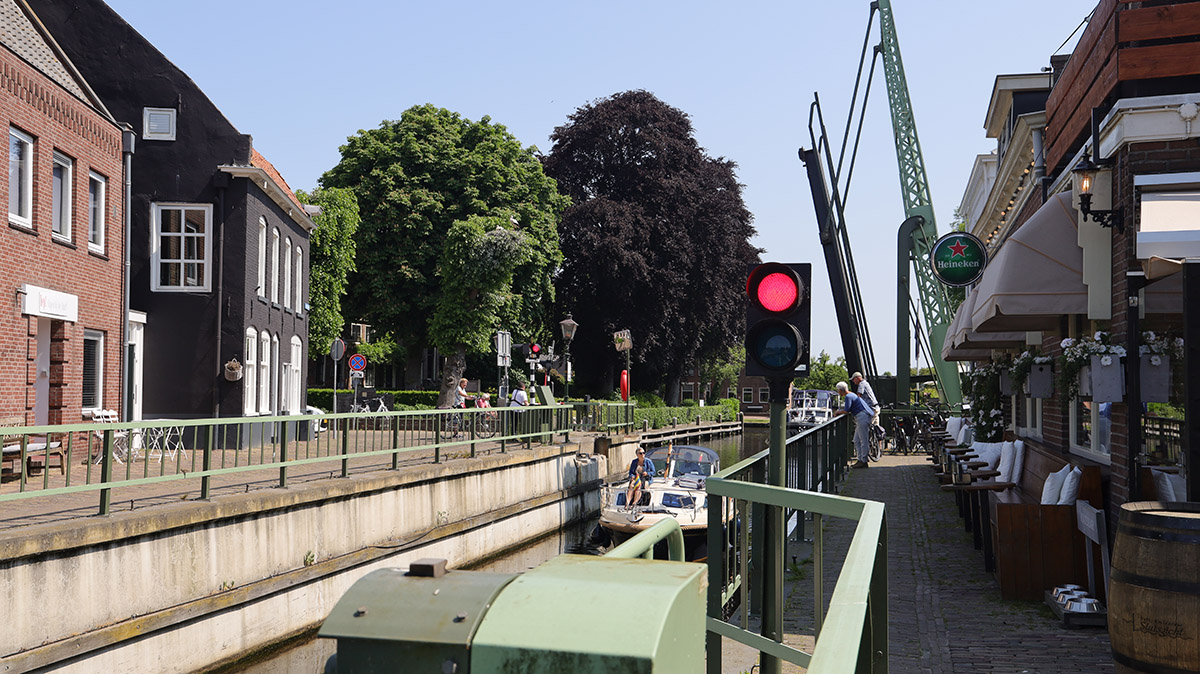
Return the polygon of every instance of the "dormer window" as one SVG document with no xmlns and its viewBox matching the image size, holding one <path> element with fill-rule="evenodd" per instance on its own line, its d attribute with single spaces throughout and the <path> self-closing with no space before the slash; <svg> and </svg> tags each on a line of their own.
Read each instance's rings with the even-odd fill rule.
<svg viewBox="0 0 1200 674">
<path fill-rule="evenodd" d="M 174 141 L 176 137 L 176 110 L 171 108 L 154 108 L 146 107 L 143 113 L 143 132 L 142 136 L 144 140 Z"/>
</svg>

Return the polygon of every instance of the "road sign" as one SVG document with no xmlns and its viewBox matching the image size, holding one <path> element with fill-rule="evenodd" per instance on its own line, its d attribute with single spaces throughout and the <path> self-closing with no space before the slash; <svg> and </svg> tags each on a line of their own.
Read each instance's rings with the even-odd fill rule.
<svg viewBox="0 0 1200 674">
<path fill-rule="evenodd" d="M 629 351 L 632 347 L 631 331 L 627 329 L 625 330 L 618 331 L 613 334 L 614 344 L 616 351 Z"/>
<path fill-rule="evenodd" d="M 495 337 L 495 341 L 497 352 L 497 366 L 502 367 L 507 367 L 511 366 L 511 352 L 512 348 L 511 335 L 508 331 L 498 331 Z"/>
<path fill-rule="evenodd" d="M 354 354 L 349 360 L 349 366 L 352 371 L 356 372 L 360 372 L 364 370 L 367 364 L 365 357 L 361 354 Z"/>
<path fill-rule="evenodd" d="M 338 361 L 344 356 L 346 349 L 346 343 L 340 338 L 335 338 L 331 344 L 330 351 L 330 355 L 333 360 Z"/>
</svg>

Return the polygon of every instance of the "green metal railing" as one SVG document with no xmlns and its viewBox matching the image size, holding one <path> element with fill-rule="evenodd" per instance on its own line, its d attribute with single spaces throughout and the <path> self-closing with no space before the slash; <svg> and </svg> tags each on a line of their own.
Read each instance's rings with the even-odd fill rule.
<svg viewBox="0 0 1200 674">
<path fill-rule="evenodd" d="M 685 561 L 685 550 L 682 529 L 677 520 L 673 519 L 664 519 L 635 535 L 604 555 L 608 557 L 628 559 L 637 558 L 653 559 L 655 545 L 665 539 L 668 547 L 668 561 Z"/>
<path fill-rule="evenodd" d="M 1142 415 L 1143 443 L 1144 452 L 1152 463 L 1175 464 L 1180 463 L 1183 441 L 1184 421 L 1165 417 Z"/>
<path fill-rule="evenodd" d="M 551 442 L 557 433 L 566 441 L 571 430 L 596 430 L 594 425 L 579 423 L 573 405 L 467 409 L 102 423 L 0 428 L 4 448 L 0 464 L 0 503 L 91 491 L 98 493 L 100 515 L 110 512 L 114 489 L 173 483 L 186 497 L 209 498 L 215 489 L 285 487 L 293 477 L 333 476 L 476 456 L 479 451 L 504 452 L 515 446 Z"/>
<path fill-rule="evenodd" d="M 571 403 L 572 411 L 572 425 L 577 430 L 600 432 L 610 434 L 623 430 L 632 430 L 634 423 L 634 415 L 633 411 L 636 406 L 634 402 L 620 402 L 593 401 Z"/>
<path fill-rule="evenodd" d="M 709 526 L 709 573 L 707 671 L 711 674 L 721 672 L 721 637 L 733 639 L 772 657 L 807 668 L 809 672 L 887 672 L 886 528 L 883 504 L 827 494 L 842 477 L 848 460 L 850 428 L 847 418 L 839 417 L 788 439 L 785 487 L 766 485 L 768 449 L 707 479 Z M 765 593 L 782 593 L 782 578 L 764 578 L 763 523 L 767 508 L 782 508 L 786 517 L 794 513 L 801 532 L 806 512 L 812 514 L 814 624 L 816 628 L 816 645 L 810 654 L 747 630 L 749 611 L 762 606 Z M 851 519 L 858 522 L 826 612 L 824 603 L 823 520 L 825 516 Z M 728 621 L 734 606 L 741 606 L 741 627 Z M 785 560 L 779 559 L 773 568 L 784 569 Z"/>
</svg>

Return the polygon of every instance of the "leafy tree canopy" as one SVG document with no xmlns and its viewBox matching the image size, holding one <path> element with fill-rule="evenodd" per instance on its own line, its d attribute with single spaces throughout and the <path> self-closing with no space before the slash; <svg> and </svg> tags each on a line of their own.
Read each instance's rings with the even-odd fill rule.
<svg viewBox="0 0 1200 674">
<path fill-rule="evenodd" d="M 348 275 L 355 270 L 356 248 L 356 233 L 360 223 L 359 209 L 353 191 L 342 188 L 319 188 L 310 193 L 299 190 L 296 194 L 301 203 L 319 206 L 322 210 L 312 218 L 316 226 L 310 237 L 309 303 L 308 320 L 309 332 L 308 349 L 310 358 L 319 358 L 328 353 L 331 342 L 341 333 L 345 320 L 342 309 L 342 296 L 346 293 Z"/>
<path fill-rule="evenodd" d="M 492 331 L 501 324 L 517 332 L 546 324 L 554 294 L 551 278 L 561 261 L 557 230 L 559 219 L 567 203 L 534 155 L 535 147 L 524 148 L 504 127 L 485 117 L 476 123 L 450 111 L 427 104 L 406 110 L 397 121 L 385 121 L 377 128 L 358 132 L 341 147 L 341 161 L 321 178 L 322 186 L 351 188 L 357 197 L 362 214 L 357 272 L 351 277 L 348 312 L 393 335 L 406 350 L 430 345 L 432 322 L 439 316 L 437 332 L 443 339 L 457 331 L 447 321 L 462 320 Z M 451 242 L 448 236 L 457 223 L 467 223 L 473 216 L 488 216 L 510 229 L 515 220 L 526 241 L 513 275 L 514 282 L 502 292 L 505 300 L 498 305 L 499 318 L 448 311 L 442 300 L 463 288 L 445 285 L 476 273 L 470 268 L 452 268 L 470 237 L 465 234 Z M 487 343 L 467 334 L 472 329 L 462 326 L 465 348 L 485 348 Z M 459 249 L 447 257 L 447 245 Z"/>
<path fill-rule="evenodd" d="M 552 134 L 553 148 L 544 161 L 546 170 L 574 202 L 564 215 L 559 235 L 565 259 L 557 284 L 563 311 L 572 311 L 582 325 L 572 345 L 580 380 L 602 394 L 612 386 L 614 366 L 623 361 L 612 348 L 611 332 L 630 328 L 633 338 L 634 380 L 641 389 L 676 383 L 683 372 L 711 354 L 724 355 L 743 335 L 744 285 L 748 266 L 758 261 L 759 251 L 748 242 L 755 232 L 731 160 L 709 157 L 695 140 L 689 116 L 645 91 L 628 91 L 580 107 Z M 671 385 L 666 389 L 675 395 L 678 387 Z"/>
<path fill-rule="evenodd" d="M 810 373 L 806 378 L 797 382 L 796 386 L 808 389 L 834 390 L 838 382 L 849 382 L 849 376 L 844 357 L 840 356 L 834 361 L 826 351 L 822 350 L 819 354 L 810 364 Z"/>
</svg>

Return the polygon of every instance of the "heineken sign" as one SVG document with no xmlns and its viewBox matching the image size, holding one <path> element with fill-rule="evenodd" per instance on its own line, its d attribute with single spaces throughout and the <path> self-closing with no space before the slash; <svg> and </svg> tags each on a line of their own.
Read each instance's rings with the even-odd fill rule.
<svg viewBox="0 0 1200 674">
<path fill-rule="evenodd" d="M 978 280 L 983 273 L 987 260 L 985 245 L 974 235 L 958 232 L 953 232 L 942 237 L 934 244 L 930 257 L 933 272 L 936 278 L 946 285 L 955 286 L 967 286 Z"/>
</svg>

